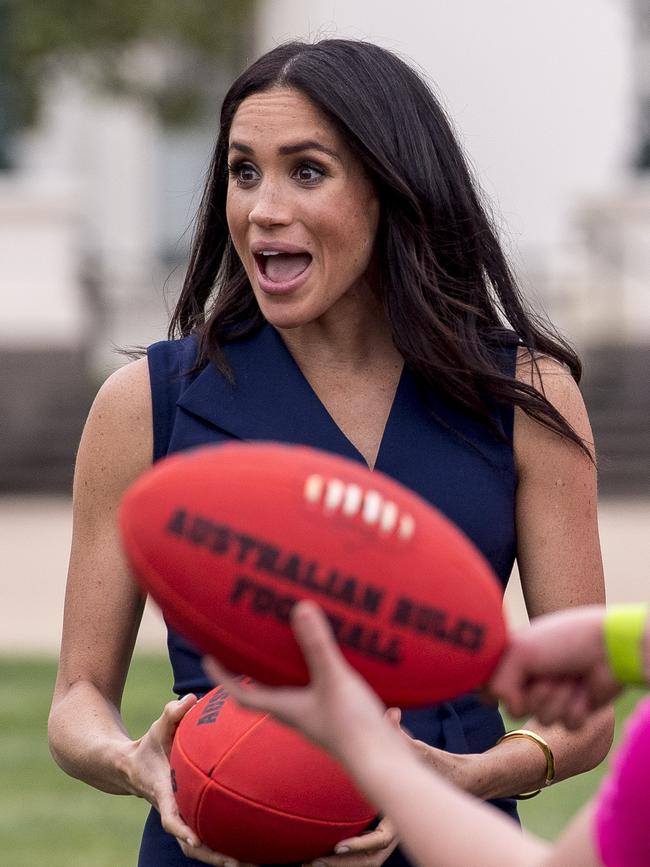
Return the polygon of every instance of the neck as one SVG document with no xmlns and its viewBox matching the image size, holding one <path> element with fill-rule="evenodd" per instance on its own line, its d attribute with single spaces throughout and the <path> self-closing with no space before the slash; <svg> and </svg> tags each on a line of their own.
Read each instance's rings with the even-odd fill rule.
<svg viewBox="0 0 650 867">
<path fill-rule="evenodd" d="M 361 304 L 350 298 L 342 299 L 338 304 L 316 320 L 293 328 L 277 328 L 283 340 L 301 368 L 323 365 L 333 366 L 350 371 L 362 369 L 374 364 L 380 360 L 399 359 L 399 354 L 393 343 L 389 324 L 380 303 L 373 297 Z"/>
</svg>

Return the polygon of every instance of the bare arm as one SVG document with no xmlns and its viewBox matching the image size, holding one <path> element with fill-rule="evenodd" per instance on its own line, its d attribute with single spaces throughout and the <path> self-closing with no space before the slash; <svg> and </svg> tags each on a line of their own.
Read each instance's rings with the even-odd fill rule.
<svg viewBox="0 0 650 867">
<path fill-rule="evenodd" d="M 545 429 L 522 413 L 517 413 L 515 424 L 515 452 L 519 473 L 519 487 L 517 499 L 518 562 L 525 600 L 531 620 L 550 611 L 605 602 L 604 581 L 597 520 L 597 489 L 596 466 L 576 446 Z M 556 779 L 560 780 L 594 767 L 605 757 L 612 741 L 614 719 L 611 709 L 591 720 L 578 732 L 570 733 L 560 726 L 547 727 L 541 724 L 555 718 L 555 708 L 547 707 L 547 718 L 529 724 L 551 744 L 556 760 Z M 561 413 L 585 443 L 593 444 L 593 437 L 583 400 L 576 383 L 563 367 L 550 359 L 539 359 L 539 377 L 524 356 L 519 375 L 530 380 Z"/>
<path fill-rule="evenodd" d="M 89 415 L 78 451 L 74 487 L 73 536 L 66 594 L 61 657 L 49 725 L 50 748 L 57 761 L 68 773 L 109 792 L 130 792 L 129 782 L 116 765 L 116 758 L 130 741 L 119 716 L 121 696 L 145 602 L 130 578 L 121 552 L 116 523 L 116 511 L 122 491 L 151 464 L 151 413 L 146 364 L 140 361 L 117 372 L 102 386 Z"/>
<path fill-rule="evenodd" d="M 159 810 L 165 830 L 198 846 L 195 836 L 179 816 L 169 781 L 168 755 L 175 728 L 196 699 L 190 695 L 181 702 L 171 701 L 144 736 L 132 742 L 120 717 L 121 698 L 145 601 L 129 576 L 118 536 L 116 514 L 121 495 L 132 481 L 150 466 L 152 458 L 152 417 L 147 363 L 145 358 L 118 370 L 102 387 L 89 414 L 78 453 L 74 485 L 73 536 L 65 603 L 62 648 L 48 728 L 50 748 L 57 763 L 68 773 L 106 792 L 142 796 Z M 202 848 L 191 850 L 194 857 L 209 863 L 222 862 Z"/>
<path fill-rule="evenodd" d="M 559 609 L 604 602 L 604 585 L 597 524 L 596 467 L 577 446 L 550 432 L 522 412 L 515 411 L 514 454 L 518 472 L 516 515 L 519 569 L 528 612 L 531 618 Z M 415 742 L 421 756 L 431 767 L 464 790 L 484 799 L 505 797 L 537 789 L 545 783 L 546 761 L 541 749 L 526 739 L 507 740 L 484 753 L 458 756 Z M 555 718 L 555 708 L 549 704 L 547 718 L 527 721 L 525 727 L 538 732 L 550 745 L 556 761 L 556 781 L 592 768 L 604 758 L 611 743 L 613 728 L 613 713 L 605 709 L 598 718 L 591 718 L 579 732 L 568 732 L 560 725 L 548 726 L 543 724 Z M 591 442 L 591 430 L 579 390 L 567 371 L 553 360 L 539 359 L 539 375 L 531 368 L 530 357 L 523 353 L 518 376 L 544 391 L 546 396 L 584 440 Z"/>
<path fill-rule="evenodd" d="M 519 568 L 526 606 L 531 619 L 558 609 L 604 602 L 604 584 L 597 523 L 596 467 L 576 446 L 548 430 L 518 410 L 515 417 L 514 449 L 519 478 L 516 506 Z M 556 759 L 556 781 L 591 769 L 604 758 L 611 744 L 614 714 L 607 709 L 576 732 L 568 732 L 562 727 L 544 725 L 556 717 L 555 708 L 549 704 L 545 718 L 529 720 L 524 726 L 538 732 L 550 745 Z M 502 744 L 485 754 L 485 787 L 480 793 L 485 797 L 522 792 L 537 788 L 544 783 L 546 764 L 540 749 L 528 741 L 522 739 Z M 584 441 L 591 444 L 592 436 L 586 411 L 578 388 L 568 372 L 556 362 L 547 358 L 538 359 L 539 376 L 524 353 L 520 358 L 519 377 L 534 384 L 560 412 Z"/>
</svg>

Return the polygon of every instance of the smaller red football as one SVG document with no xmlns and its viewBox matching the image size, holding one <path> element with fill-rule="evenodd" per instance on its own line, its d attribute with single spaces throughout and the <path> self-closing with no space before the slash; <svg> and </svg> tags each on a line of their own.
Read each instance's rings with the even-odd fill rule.
<svg viewBox="0 0 650 867">
<path fill-rule="evenodd" d="M 170 759 L 173 786 L 177 803 L 183 818 L 205 844 L 216 851 L 244 862 L 256 864 L 306 862 L 330 852 L 336 843 L 349 836 L 355 836 L 370 824 L 375 813 L 337 763 L 323 751 L 295 731 L 273 720 L 269 715 L 242 709 L 218 686 L 201 699 L 183 718 L 176 732 Z"/>
</svg>

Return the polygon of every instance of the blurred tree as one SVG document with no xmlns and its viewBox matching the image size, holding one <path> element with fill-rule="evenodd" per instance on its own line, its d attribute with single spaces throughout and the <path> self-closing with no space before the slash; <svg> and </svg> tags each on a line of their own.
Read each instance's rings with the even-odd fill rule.
<svg viewBox="0 0 650 867">
<path fill-rule="evenodd" d="M 638 140 L 634 163 L 636 169 L 642 172 L 650 171 L 650 0 L 633 0 L 632 9 L 633 16 L 632 23 L 632 30 L 634 42 L 634 74 L 636 90 Z"/>
<path fill-rule="evenodd" d="M 17 129 L 33 124 L 38 119 L 42 79 L 59 70 L 76 74 L 89 84 L 106 91 L 131 95 L 146 101 L 166 126 L 188 125 L 200 116 L 220 74 L 233 69 L 245 55 L 250 44 L 254 0 L 67 0 L 0 0 L 0 164 L 8 159 L 7 126 Z"/>
<path fill-rule="evenodd" d="M 12 98 L 11 79 L 9 59 L 9 43 L 8 6 L 6 0 L 0 0 L 0 172 L 10 167 L 10 143 L 13 112 L 12 107 Z"/>
</svg>

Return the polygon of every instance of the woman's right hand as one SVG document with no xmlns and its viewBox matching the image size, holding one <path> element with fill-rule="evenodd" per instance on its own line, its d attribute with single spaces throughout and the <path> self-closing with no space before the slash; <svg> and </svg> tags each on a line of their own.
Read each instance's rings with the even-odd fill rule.
<svg viewBox="0 0 650 867">
<path fill-rule="evenodd" d="M 196 696 L 189 694 L 178 700 L 168 702 L 161 715 L 141 738 L 129 744 L 122 766 L 132 793 L 147 800 L 159 813 L 163 829 L 176 838 L 184 855 L 199 862 L 220 867 L 239 867 L 238 862 L 234 859 L 216 852 L 203 845 L 196 834 L 184 821 L 180 813 L 175 799 L 171 780 L 169 760 L 174 735 L 183 717 L 197 702 Z"/>
</svg>

